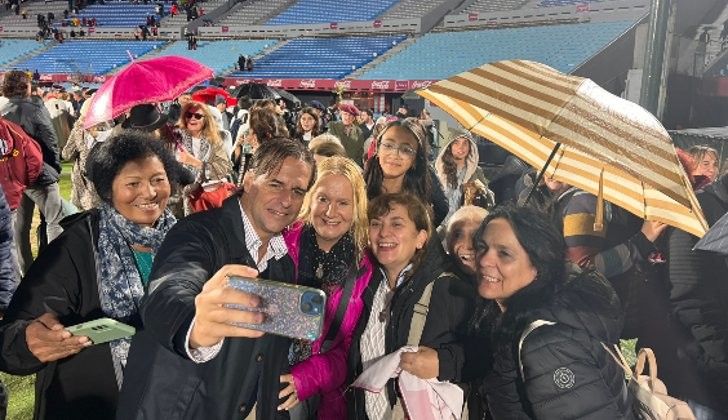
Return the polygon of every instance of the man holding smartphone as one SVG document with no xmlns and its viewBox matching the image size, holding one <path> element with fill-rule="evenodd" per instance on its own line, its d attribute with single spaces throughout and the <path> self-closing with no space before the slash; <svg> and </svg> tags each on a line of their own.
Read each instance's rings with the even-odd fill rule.
<svg viewBox="0 0 728 420">
<path fill-rule="evenodd" d="M 194 214 L 182 220 L 170 231 L 156 257 L 147 292 L 140 309 L 144 329 L 135 336 L 126 369 L 117 418 L 130 419 L 244 419 L 257 403 L 257 419 L 288 418 L 287 412 L 279 410 L 280 375 L 288 370 L 287 354 L 290 343 L 289 339 L 231 325 L 235 323 L 261 324 L 265 313 L 230 308 L 229 304 L 254 308 L 262 305 L 259 298 L 228 286 L 229 276 L 261 277 L 293 283 L 295 277 L 294 266 L 280 232 L 296 219 L 306 193 L 315 179 L 315 165 L 309 150 L 299 142 L 282 138 L 265 141 L 254 154 L 251 166 L 243 181 L 243 192 L 226 200 L 221 208 Z"/>
</svg>

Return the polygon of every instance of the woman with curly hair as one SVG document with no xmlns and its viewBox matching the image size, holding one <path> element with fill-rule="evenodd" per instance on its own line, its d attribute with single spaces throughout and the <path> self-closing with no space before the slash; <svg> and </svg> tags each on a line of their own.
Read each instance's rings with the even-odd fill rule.
<svg viewBox="0 0 728 420">
<path fill-rule="evenodd" d="M 441 185 L 434 171 L 430 166 L 427 159 L 429 148 L 424 129 L 420 122 L 414 117 L 389 122 L 380 133 L 377 139 L 377 154 L 366 162 L 364 175 L 367 185 L 367 195 L 370 200 L 384 193 L 398 193 L 405 192 L 421 198 L 425 203 L 429 203 L 432 207 L 434 226 L 439 226 L 448 213 L 449 206 Z"/>
<path fill-rule="evenodd" d="M 42 251 L 25 276 L 14 296 L 0 326 L 0 339 L 3 343 L 0 370 L 18 375 L 36 374 L 35 419 L 114 419 L 132 336 L 94 345 L 88 337 L 73 335 L 67 330 L 69 326 L 106 317 L 140 328 L 141 322 L 138 311 L 156 254 L 166 234 L 177 221 L 165 205 L 176 183 L 178 163 L 162 143 L 141 131 L 122 130 L 93 149 L 86 163 L 86 174 L 103 202 L 99 207 L 64 219 L 64 232 Z"/>
</svg>

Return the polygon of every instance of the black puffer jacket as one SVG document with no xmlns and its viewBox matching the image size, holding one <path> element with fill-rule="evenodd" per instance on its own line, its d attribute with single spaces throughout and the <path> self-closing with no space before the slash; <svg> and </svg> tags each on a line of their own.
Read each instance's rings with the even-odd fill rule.
<svg viewBox="0 0 728 420">
<path fill-rule="evenodd" d="M 680 375 L 670 375 L 676 379 L 667 383 L 669 391 L 685 399 L 690 399 L 719 411 L 728 416 L 728 323 L 728 258 L 701 251 L 691 251 L 699 238 L 676 229 L 669 238 L 669 294 L 673 325 L 677 339 L 672 348 L 663 348 L 662 352 L 671 352 L 677 357 Z M 728 173 L 696 194 L 707 221 L 712 226 L 728 209 Z M 672 371 L 676 367 L 666 366 Z"/>
<path fill-rule="evenodd" d="M 601 345 L 618 342 L 622 324 L 619 302 L 615 292 L 602 276 L 594 272 L 572 273 L 570 281 L 550 297 L 533 303 L 533 307 L 518 314 L 511 313 L 496 321 L 495 331 L 513 331 L 494 335 L 494 361 L 492 371 L 485 377 L 484 388 L 492 415 L 495 420 L 510 419 L 575 419 L 582 418 L 612 420 L 633 418 L 623 372 Z M 556 323 L 538 328 L 526 337 L 521 353 L 524 374 L 522 379 L 518 367 L 519 363 L 518 346 L 523 330 L 533 321 L 540 319 Z"/>
<path fill-rule="evenodd" d="M 5 118 L 20 125 L 27 134 L 38 142 L 41 147 L 44 165 L 41 173 L 36 181 L 35 185 L 45 186 L 57 182 L 62 169 L 57 137 L 48 111 L 41 100 L 36 101 L 31 98 L 12 97 L 0 111 Z"/>
</svg>

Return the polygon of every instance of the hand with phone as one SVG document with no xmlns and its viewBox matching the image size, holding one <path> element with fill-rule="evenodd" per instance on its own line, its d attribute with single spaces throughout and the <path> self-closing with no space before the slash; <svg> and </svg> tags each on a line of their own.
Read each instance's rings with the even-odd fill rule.
<svg viewBox="0 0 728 420">
<path fill-rule="evenodd" d="M 190 335 L 189 344 L 191 348 L 210 347 L 218 343 L 225 337 L 234 337 L 257 338 L 262 336 L 264 332 L 232 325 L 233 324 L 263 324 L 265 313 L 233 308 L 228 305 L 237 307 L 258 308 L 261 304 L 260 297 L 237 290 L 228 285 L 229 276 L 254 277 L 258 276 L 258 271 L 251 267 L 240 265 L 225 265 L 217 271 L 210 280 L 205 283 L 202 290 L 195 299 L 195 322 Z"/>
<path fill-rule="evenodd" d="M 34 356 L 44 363 L 51 362 L 65 358 L 77 353 L 87 347 L 91 346 L 92 342 L 86 336 L 75 336 L 68 332 L 53 314 L 49 313 L 45 313 L 32 321 L 26 328 L 26 341 L 28 348 Z"/>
</svg>

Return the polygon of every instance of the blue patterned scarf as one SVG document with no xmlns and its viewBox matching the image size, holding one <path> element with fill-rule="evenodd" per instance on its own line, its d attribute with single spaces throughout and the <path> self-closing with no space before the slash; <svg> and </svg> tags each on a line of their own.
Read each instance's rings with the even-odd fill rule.
<svg viewBox="0 0 728 420">
<path fill-rule="evenodd" d="M 97 281 L 101 308 L 105 315 L 121 322 L 127 323 L 138 315 L 139 304 L 144 294 L 144 286 L 131 249 L 132 243 L 151 248 L 152 257 L 156 254 L 167 232 L 177 221 L 168 209 L 163 212 L 154 228 L 143 227 L 127 219 L 108 203 L 103 203 L 100 207 L 98 251 L 99 260 Z M 131 337 L 112 341 L 110 345 L 117 381 L 120 387 L 131 341 Z"/>
</svg>

